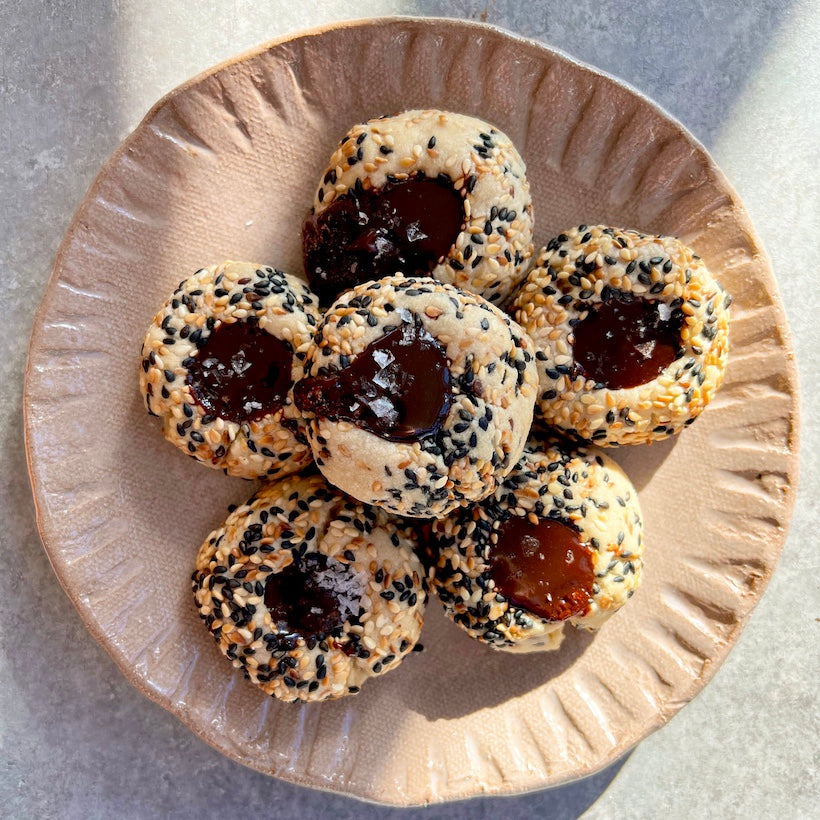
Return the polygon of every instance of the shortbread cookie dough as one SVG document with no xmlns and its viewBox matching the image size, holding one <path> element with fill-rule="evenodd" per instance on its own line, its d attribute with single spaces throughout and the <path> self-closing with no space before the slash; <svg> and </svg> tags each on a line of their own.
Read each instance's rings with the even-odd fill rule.
<svg viewBox="0 0 820 820">
<path fill-rule="evenodd" d="M 721 384 L 727 360 L 730 298 L 713 278 L 700 258 L 676 239 L 601 226 L 580 226 L 558 236 L 542 251 L 513 303 L 514 316 L 536 343 L 540 389 L 535 414 L 548 426 L 559 428 L 568 436 L 606 446 L 651 442 L 678 433 L 702 412 Z"/>
<path fill-rule="evenodd" d="M 295 387 L 295 400 L 305 419 L 315 461 L 328 480 L 355 498 L 413 518 L 435 516 L 488 496 L 519 459 L 530 429 L 536 389 L 536 378 L 531 341 L 510 318 L 481 298 L 429 279 L 396 276 L 364 284 L 343 295 L 325 314 L 305 358 L 305 378 Z"/>
<path fill-rule="evenodd" d="M 427 594 L 423 569 L 412 548 L 412 533 L 382 511 L 356 503 L 329 486 L 319 474 L 288 477 L 268 485 L 230 515 L 223 526 L 211 533 L 199 551 L 191 583 L 199 613 L 222 651 L 245 676 L 267 693 L 285 701 L 319 701 L 357 692 L 365 680 L 395 668 L 416 643 L 420 633 Z"/>
<path fill-rule="evenodd" d="M 282 476 L 302 469 L 311 459 L 300 418 L 292 402 L 292 384 L 302 376 L 302 359 L 320 317 L 316 298 L 300 280 L 269 267 L 241 262 L 227 262 L 202 269 L 181 284 L 154 319 L 143 343 L 140 383 L 147 410 L 162 419 L 164 436 L 184 452 L 210 467 L 223 469 L 230 475 L 248 478 Z"/>
<path fill-rule="evenodd" d="M 348 132 L 331 158 L 314 199 L 313 208 L 303 230 L 305 268 L 310 284 L 325 305 L 341 292 L 367 280 L 398 274 L 425 276 L 480 294 L 493 303 L 502 304 L 521 280 L 532 254 L 533 213 L 524 162 L 507 136 L 486 122 L 468 116 L 435 110 L 417 110 L 356 125 Z"/>
<path fill-rule="evenodd" d="M 569 450 L 552 444 L 542 449 L 528 449 L 494 494 L 483 502 L 432 523 L 433 542 L 438 548 L 432 583 L 449 616 L 473 637 L 498 649 L 523 652 L 555 649 L 561 644 L 564 623 L 595 630 L 630 598 L 641 581 L 643 547 L 641 514 L 636 491 L 619 466 L 594 447 Z"/>
</svg>

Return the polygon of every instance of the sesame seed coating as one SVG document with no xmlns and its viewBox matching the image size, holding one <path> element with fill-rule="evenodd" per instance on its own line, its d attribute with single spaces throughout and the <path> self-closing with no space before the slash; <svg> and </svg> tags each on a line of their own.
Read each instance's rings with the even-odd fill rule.
<svg viewBox="0 0 820 820">
<path fill-rule="evenodd" d="M 148 412 L 162 419 L 164 437 L 188 455 L 211 467 L 225 470 L 228 474 L 246 478 L 279 477 L 299 470 L 312 460 L 300 417 L 293 403 L 292 386 L 281 407 L 259 418 L 238 422 L 209 413 L 197 400 L 189 383 L 189 370 L 210 336 L 222 323 L 251 322 L 287 344 L 293 353 L 291 379 L 293 383 L 302 376 L 302 359 L 320 315 L 317 300 L 300 280 L 272 268 L 243 262 L 225 262 L 202 269 L 181 283 L 154 319 L 143 342 L 140 386 Z"/>
<path fill-rule="evenodd" d="M 432 435 L 408 442 L 389 441 L 347 422 L 320 418 L 308 411 L 304 414 L 314 458 L 327 479 L 357 499 L 412 518 L 442 515 L 458 506 L 486 497 L 514 466 L 523 449 L 531 426 L 536 380 L 531 341 L 511 319 L 482 298 L 428 278 L 406 278 L 400 275 L 360 285 L 342 296 L 325 314 L 305 357 L 305 377 L 338 371 L 376 339 L 405 322 L 418 322 L 445 349 L 451 377 L 452 403 L 440 430 Z"/>
<path fill-rule="evenodd" d="M 268 694 L 286 701 L 319 701 L 356 693 L 364 681 L 395 668 L 418 641 L 428 591 L 421 563 L 413 551 L 412 532 L 380 510 L 354 502 L 329 486 L 319 474 L 305 474 L 270 483 L 230 515 L 224 525 L 210 534 L 199 551 L 191 583 L 199 613 L 223 653 L 246 677 Z M 274 620 L 265 601 L 268 579 L 318 553 L 342 580 L 336 582 L 342 611 L 346 613 L 343 624 L 325 633 L 301 634 Z"/>
<path fill-rule="evenodd" d="M 523 652 L 558 649 L 563 638 L 563 621 L 548 621 L 513 603 L 498 591 L 489 563 L 501 524 L 513 516 L 527 517 L 532 523 L 552 518 L 577 528 L 581 542 L 591 547 L 595 580 L 587 611 L 566 620 L 575 626 L 596 630 L 631 597 L 641 580 L 643 547 L 641 514 L 636 490 L 619 466 L 595 447 L 580 447 L 570 450 L 564 445 L 551 444 L 542 446 L 532 441 L 516 466 L 489 499 L 432 523 L 433 537 L 438 550 L 431 582 L 449 617 L 473 637 L 498 649 Z"/>
<path fill-rule="evenodd" d="M 556 237 L 539 253 L 536 263 L 514 299 L 511 311 L 536 344 L 539 391 L 535 418 L 573 438 L 607 446 L 651 442 L 678 433 L 701 413 L 721 385 L 728 355 L 729 297 L 696 254 L 677 239 L 602 226 L 581 225 Z M 609 389 L 578 373 L 573 354 L 574 328 L 595 306 L 611 299 L 630 300 L 637 299 L 658 300 L 673 319 L 681 320 L 680 355 L 653 380 L 634 387 Z"/>
<path fill-rule="evenodd" d="M 523 160 L 508 137 L 490 124 L 469 116 L 436 110 L 412 110 L 395 116 L 378 118 L 355 126 L 346 134 L 331 157 L 314 198 L 313 213 L 320 214 L 337 198 L 354 187 L 379 189 L 389 182 L 422 175 L 432 178 L 446 178 L 463 197 L 465 221 L 449 252 L 429 274 L 438 280 L 481 295 L 494 304 L 504 304 L 523 277 L 533 253 L 533 208 Z"/>
</svg>

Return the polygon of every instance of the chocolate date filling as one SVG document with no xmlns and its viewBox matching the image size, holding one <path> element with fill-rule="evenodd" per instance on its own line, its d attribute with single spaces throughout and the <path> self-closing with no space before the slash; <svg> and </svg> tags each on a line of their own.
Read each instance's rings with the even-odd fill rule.
<svg viewBox="0 0 820 820">
<path fill-rule="evenodd" d="M 548 621 L 560 621 L 588 610 L 594 579 L 591 548 L 580 541 L 579 534 L 574 527 L 554 519 L 542 519 L 535 525 L 525 517 L 513 516 L 499 527 L 497 544 L 493 546 L 489 561 L 491 575 L 498 590 L 514 604 Z"/>
<path fill-rule="evenodd" d="M 305 269 L 310 286 L 324 305 L 330 303 L 336 295 L 360 283 L 401 272 L 408 276 L 429 274 L 438 261 L 447 254 L 462 228 L 464 217 L 462 198 L 448 179 L 428 178 L 419 174 L 408 179 L 391 181 L 379 189 L 361 190 L 351 189 L 339 197 L 324 211 L 307 219 L 303 228 L 303 250 Z"/>
<path fill-rule="evenodd" d="M 266 583 L 264 601 L 279 632 L 307 637 L 320 634 L 329 635 L 340 629 L 350 617 L 358 614 L 361 595 L 356 577 L 347 566 L 321 553 L 310 553 L 277 573 L 270 575 Z"/>
<path fill-rule="evenodd" d="M 574 329 L 574 362 L 583 376 L 612 389 L 631 388 L 653 380 L 681 354 L 681 342 L 682 314 L 678 311 L 673 312 L 665 303 L 655 300 L 634 299 L 630 302 L 612 299 L 593 309 Z"/>
<path fill-rule="evenodd" d="M 188 371 L 187 381 L 197 402 L 208 412 L 222 418 L 239 423 L 258 419 L 279 409 L 283 404 L 291 385 L 292 351 L 288 344 L 249 322 L 238 321 L 231 323 L 222 323 L 215 328 L 201 349 L 196 353 Z"/>
<path fill-rule="evenodd" d="M 357 426 L 389 441 L 415 441 L 437 433 L 446 419 L 452 399 L 449 363 L 443 346 L 418 323 L 408 322 L 389 330 L 381 337 L 370 344 L 347 366 L 329 375 L 306 378 L 295 385 L 294 396 L 297 407 L 303 412 L 308 411 L 321 418 L 350 421 Z"/>
</svg>

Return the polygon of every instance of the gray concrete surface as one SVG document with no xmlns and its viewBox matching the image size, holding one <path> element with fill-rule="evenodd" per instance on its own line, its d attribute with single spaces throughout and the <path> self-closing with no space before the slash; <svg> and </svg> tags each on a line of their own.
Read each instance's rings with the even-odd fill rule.
<svg viewBox="0 0 820 820">
<path fill-rule="evenodd" d="M 252 0 L 165 3 L 158 0 L 100 0 L 53 2 L 0 2 L 0 279 L 6 296 L 0 302 L 0 729 L 0 816 L 14 818 L 288 817 L 565 818 L 794 818 L 815 816 L 820 795 L 817 684 L 820 678 L 817 533 L 820 431 L 812 408 L 818 394 L 818 268 L 809 244 L 820 231 L 820 55 L 820 4 L 807 0 L 735 0 L 674 4 L 659 0 L 376 2 L 306 4 Z M 104 651 L 87 634 L 52 573 L 37 535 L 25 464 L 21 419 L 22 380 L 30 325 L 61 238 L 74 209 L 105 158 L 161 94 L 213 63 L 274 36 L 325 21 L 392 13 L 435 14 L 485 20 L 536 38 L 621 77 L 665 106 L 704 142 L 739 191 L 773 260 L 797 348 L 803 391 L 802 476 L 791 532 L 776 574 L 733 653 L 703 693 L 662 729 L 603 773 L 569 786 L 516 798 L 478 800 L 421 810 L 385 810 L 272 780 L 224 759 L 127 684 Z"/>
</svg>

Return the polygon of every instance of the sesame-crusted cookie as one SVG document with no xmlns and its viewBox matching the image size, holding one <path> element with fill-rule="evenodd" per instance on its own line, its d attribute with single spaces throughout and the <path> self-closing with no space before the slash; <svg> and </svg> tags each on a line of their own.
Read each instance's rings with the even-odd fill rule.
<svg viewBox="0 0 820 820">
<path fill-rule="evenodd" d="M 539 386 L 536 414 L 546 425 L 558 428 L 571 437 L 607 446 L 652 442 L 679 432 L 702 412 L 721 384 L 727 359 L 730 297 L 713 278 L 701 259 L 677 239 L 607 227 L 582 225 L 554 238 L 541 253 L 512 304 L 515 317 L 536 343 Z"/>
<path fill-rule="evenodd" d="M 413 518 L 442 515 L 458 506 L 487 497 L 518 460 L 530 429 L 536 389 L 532 342 L 509 317 L 480 297 L 427 278 L 392 277 L 364 284 L 343 295 L 325 314 L 305 358 L 305 378 L 295 389 L 296 402 L 303 414 L 316 463 L 329 481 L 358 499 Z"/>
<path fill-rule="evenodd" d="M 413 551 L 412 532 L 382 511 L 353 501 L 329 486 L 319 474 L 291 476 L 265 486 L 245 504 L 230 514 L 224 525 L 210 534 L 200 549 L 191 581 L 198 611 L 222 651 L 243 674 L 266 693 L 286 701 L 319 701 L 357 692 L 365 680 L 394 669 L 418 641 L 428 594 L 423 569 Z"/>
<path fill-rule="evenodd" d="M 305 265 L 309 283 L 324 303 L 357 283 L 401 272 L 407 275 L 432 276 L 438 280 L 481 295 L 495 304 L 502 304 L 523 277 L 533 251 L 533 209 L 524 162 L 508 137 L 490 124 L 472 117 L 438 110 L 415 110 L 355 125 L 342 140 L 330 160 L 314 199 L 313 211 L 304 228 Z"/>
<path fill-rule="evenodd" d="M 564 623 L 595 630 L 628 600 L 641 581 L 643 547 L 641 515 L 636 490 L 618 465 L 594 447 L 568 449 L 561 445 L 534 446 L 540 449 L 526 449 L 517 465 L 489 499 L 432 523 L 433 538 L 438 549 L 432 583 L 449 616 L 472 636 L 498 649 L 523 652 L 556 649 L 561 644 Z"/>
<path fill-rule="evenodd" d="M 164 436 L 180 449 L 210 467 L 222 468 L 230 475 L 248 478 L 282 476 L 299 470 L 312 460 L 298 412 L 292 402 L 292 384 L 302 376 L 302 359 L 320 315 L 315 297 L 301 281 L 273 268 L 242 262 L 225 262 L 202 269 L 181 284 L 154 319 L 143 342 L 140 384 L 148 412 L 162 418 Z"/>
</svg>

